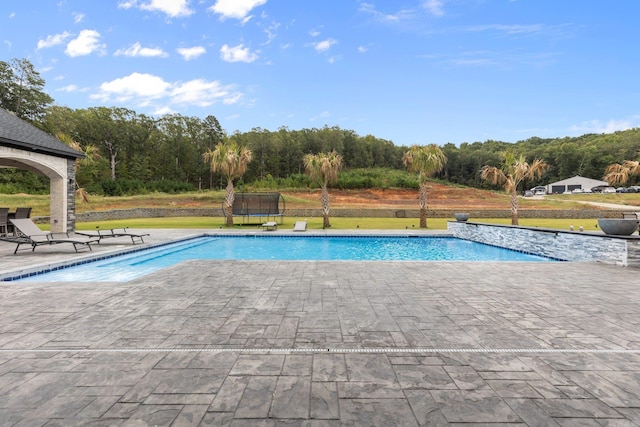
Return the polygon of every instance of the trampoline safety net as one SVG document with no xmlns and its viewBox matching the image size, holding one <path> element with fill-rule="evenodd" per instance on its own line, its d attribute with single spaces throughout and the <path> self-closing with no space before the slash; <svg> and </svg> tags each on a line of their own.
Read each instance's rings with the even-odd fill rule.
<svg viewBox="0 0 640 427">
<path fill-rule="evenodd" d="M 284 204 L 284 199 L 280 193 L 236 193 L 232 209 L 232 216 L 243 216 L 243 222 L 247 221 L 252 217 L 268 217 L 266 218 L 274 217 L 274 219 L 278 217 L 282 218 L 285 209 Z"/>
</svg>

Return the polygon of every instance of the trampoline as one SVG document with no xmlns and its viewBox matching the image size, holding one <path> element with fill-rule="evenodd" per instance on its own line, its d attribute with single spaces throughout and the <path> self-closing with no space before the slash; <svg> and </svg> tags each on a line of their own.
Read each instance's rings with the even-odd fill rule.
<svg viewBox="0 0 640 427">
<path fill-rule="evenodd" d="M 264 218 L 267 221 L 273 220 L 282 224 L 285 208 L 285 201 L 281 193 L 277 192 L 271 193 L 236 193 L 232 209 L 232 215 L 242 217 L 242 224 L 260 224 L 264 222 Z M 226 217 L 226 212 L 223 204 L 223 211 Z"/>
</svg>

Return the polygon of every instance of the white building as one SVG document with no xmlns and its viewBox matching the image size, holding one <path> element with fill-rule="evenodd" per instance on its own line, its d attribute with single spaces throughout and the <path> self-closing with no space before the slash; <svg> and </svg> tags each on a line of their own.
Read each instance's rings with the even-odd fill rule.
<svg viewBox="0 0 640 427">
<path fill-rule="evenodd" d="M 552 183 L 551 183 L 546 186 L 547 194 L 561 194 L 567 191 L 571 192 L 576 189 L 586 190 L 598 186 L 608 186 L 609 184 L 605 181 L 597 180 L 576 175 L 574 177 Z"/>
</svg>

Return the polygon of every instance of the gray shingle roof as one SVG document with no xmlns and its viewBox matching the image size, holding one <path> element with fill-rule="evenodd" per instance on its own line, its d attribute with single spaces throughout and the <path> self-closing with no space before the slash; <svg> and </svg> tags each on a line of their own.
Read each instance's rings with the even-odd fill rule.
<svg viewBox="0 0 640 427">
<path fill-rule="evenodd" d="M 48 154 L 54 156 L 66 158 L 74 158 L 84 157 L 84 154 L 71 148 L 51 135 L 43 131 L 5 110 L 0 108 L 0 145 Z"/>
</svg>

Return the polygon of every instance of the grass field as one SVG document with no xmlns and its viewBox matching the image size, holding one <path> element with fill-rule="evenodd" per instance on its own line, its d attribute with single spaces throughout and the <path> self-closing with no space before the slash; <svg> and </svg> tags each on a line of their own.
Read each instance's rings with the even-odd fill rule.
<svg viewBox="0 0 640 427">
<path fill-rule="evenodd" d="M 127 227 L 134 228 L 174 228 L 197 229 L 226 229 L 224 217 L 170 217 L 166 218 L 138 218 L 123 220 L 92 222 L 78 222 L 76 228 L 80 230 L 92 230 L 98 227 L 103 229 Z M 351 218 L 333 217 L 331 221 L 331 230 L 362 229 L 379 229 L 400 230 L 419 229 L 419 218 Z M 544 228 L 563 229 L 568 230 L 572 224 L 577 231 L 581 225 L 586 230 L 597 230 L 597 219 L 530 219 L 524 218 L 519 221 L 521 226 L 527 226 Z M 441 218 L 428 218 L 428 229 L 437 230 L 446 230 L 448 221 L 453 219 Z M 307 218 L 308 230 L 322 230 L 322 217 Z M 510 218 L 483 218 L 475 222 L 509 225 L 511 222 Z M 277 225 L 281 229 L 292 229 L 295 221 L 306 218 L 287 218 L 285 217 L 282 224 Z M 235 224 L 234 229 L 250 230 L 261 229 L 260 224 L 246 225 Z"/>
</svg>

